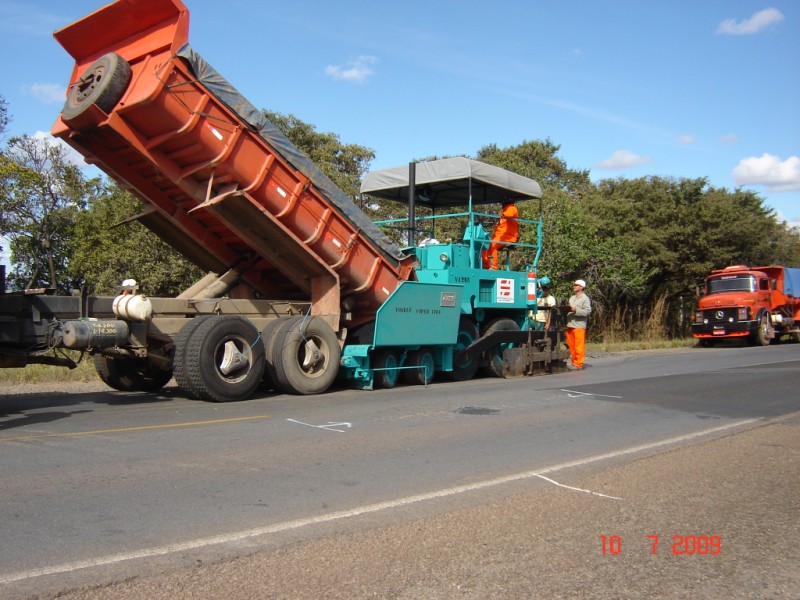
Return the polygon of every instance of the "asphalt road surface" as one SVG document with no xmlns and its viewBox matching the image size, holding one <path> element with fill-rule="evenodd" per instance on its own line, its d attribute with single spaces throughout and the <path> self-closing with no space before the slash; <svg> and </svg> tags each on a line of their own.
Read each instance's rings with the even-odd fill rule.
<svg viewBox="0 0 800 600">
<path fill-rule="evenodd" d="M 0 394 L 0 598 L 52 597 L 67 598 L 575 598 L 704 597 L 800 598 L 800 435 L 800 346 L 788 344 L 764 348 L 724 348 L 623 354 L 593 359 L 583 372 L 514 380 L 485 379 L 369 392 L 340 389 L 314 398 L 267 394 L 244 403 L 214 404 L 186 400 L 172 387 L 159 394 L 125 394 L 86 384 L 53 391 L 19 388 Z"/>
</svg>

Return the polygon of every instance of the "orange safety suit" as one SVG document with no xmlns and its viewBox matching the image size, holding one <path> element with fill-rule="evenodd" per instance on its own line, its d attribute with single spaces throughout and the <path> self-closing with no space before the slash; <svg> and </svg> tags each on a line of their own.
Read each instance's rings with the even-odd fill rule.
<svg viewBox="0 0 800 600">
<path fill-rule="evenodd" d="M 519 217 L 518 209 L 514 203 L 508 203 L 503 205 L 500 215 L 500 219 L 495 228 L 492 236 L 492 240 L 488 249 L 482 252 L 483 268 L 497 270 L 499 267 L 499 253 L 504 246 L 509 242 L 514 243 L 519 241 L 519 225 L 517 220 Z"/>
</svg>

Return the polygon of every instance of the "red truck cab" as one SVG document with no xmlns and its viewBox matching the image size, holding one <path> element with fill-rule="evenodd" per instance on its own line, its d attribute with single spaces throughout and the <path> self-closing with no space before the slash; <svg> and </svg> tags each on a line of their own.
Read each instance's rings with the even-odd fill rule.
<svg viewBox="0 0 800 600">
<path fill-rule="evenodd" d="M 700 340 L 700 345 L 711 346 L 719 339 L 744 337 L 751 344 L 764 346 L 788 334 L 797 343 L 800 339 L 800 269 L 776 266 L 750 268 L 744 265 L 736 265 L 713 271 L 705 280 L 703 294 L 699 300 L 692 326 L 693 336 Z"/>
</svg>

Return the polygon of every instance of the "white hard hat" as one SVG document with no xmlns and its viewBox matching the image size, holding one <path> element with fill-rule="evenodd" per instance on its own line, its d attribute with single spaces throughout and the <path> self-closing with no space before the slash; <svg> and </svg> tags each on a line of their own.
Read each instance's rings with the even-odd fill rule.
<svg viewBox="0 0 800 600">
<path fill-rule="evenodd" d="M 129 278 L 122 281 L 121 286 L 126 287 L 133 287 L 137 285 L 137 283 L 135 279 L 133 279 Z"/>
<path fill-rule="evenodd" d="M 573 285 L 578 285 L 584 288 L 586 287 L 586 283 L 585 280 L 581 279 L 578 279 L 573 282 Z"/>
</svg>

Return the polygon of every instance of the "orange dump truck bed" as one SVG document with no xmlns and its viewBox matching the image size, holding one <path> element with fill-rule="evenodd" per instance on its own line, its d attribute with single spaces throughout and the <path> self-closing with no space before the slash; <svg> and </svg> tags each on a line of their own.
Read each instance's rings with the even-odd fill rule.
<svg viewBox="0 0 800 600">
<path fill-rule="evenodd" d="M 402 254 L 348 197 L 311 163 L 256 109 L 187 45 L 189 12 L 179 0 L 119 0 L 59 31 L 54 36 L 75 59 L 67 101 L 52 131 L 149 206 L 141 221 L 200 267 L 217 273 L 236 268 L 248 289 L 264 298 L 312 302 L 312 314 L 326 316 L 335 328 L 370 321 L 381 304 L 400 283 L 412 276 L 411 258 Z"/>
</svg>

